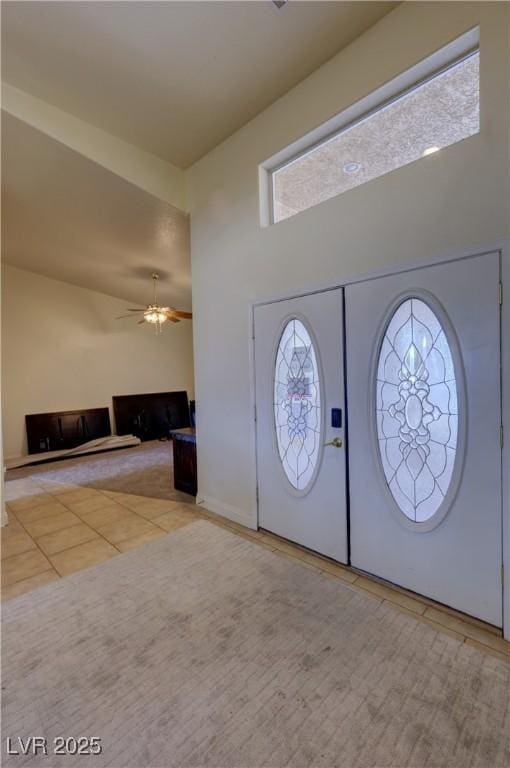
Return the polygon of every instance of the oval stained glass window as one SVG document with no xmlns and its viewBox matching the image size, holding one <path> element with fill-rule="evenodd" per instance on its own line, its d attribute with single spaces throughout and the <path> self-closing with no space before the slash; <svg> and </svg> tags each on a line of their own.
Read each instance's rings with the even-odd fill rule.
<svg viewBox="0 0 510 768">
<path fill-rule="evenodd" d="M 274 415 L 278 452 L 285 475 L 295 489 L 301 491 L 305 490 L 312 480 L 318 460 L 321 441 L 321 410 L 319 373 L 316 355 L 312 339 L 304 324 L 297 318 L 293 318 L 285 325 L 279 341 L 276 357 L 274 381 Z"/>
<path fill-rule="evenodd" d="M 442 325 L 431 307 L 420 298 L 408 298 L 400 304 L 389 321 L 381 346 L 377 368 L 376 411 L 379 452 L 386 481 L 400 511 L 410 520 L 417 523 L 425 523 L 439 510 L 451 484 L 457 449 L 459 423 L 456 374 L 451 348 Z"/>
</svg>

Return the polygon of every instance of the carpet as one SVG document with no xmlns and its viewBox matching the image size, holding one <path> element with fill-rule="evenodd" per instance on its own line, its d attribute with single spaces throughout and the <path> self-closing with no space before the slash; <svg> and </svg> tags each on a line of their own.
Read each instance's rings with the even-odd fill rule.
<svg viewBox="0 0 510 768">
<path fill-rule="evenodd" d="M 38 480 L 51 481 L 65 484 L 87 486 L 99 489 L 177 501 L 181 503 L 195 503 L 194 497 L 175 490 L 173 484 L 173 442 L 149 441 L 135 447 L 124 448 L 114 452 L 90 456 L 83 456 L 57 461 L 50 464 L 8 470 L 5 475 L 6 481 L 28 477 Z"/>
<path fill-rule="evenodd" d="M 3 738 L 42 734 L 50 747 L 55 736 L 97 736 L 104 752 L 97 756 L 5 756 L 3 766 L 107 766 L 111 768 L 197 768 L 204 766 L 227 768 L 338 766 L 342 768 L 375 766 L 504 768 L 510 764 L 510 667 L 334 579 L 327 578 L 207 522 L 201 520 L 135 550 L 8 602 L 3 609 Z"/>
</svg>

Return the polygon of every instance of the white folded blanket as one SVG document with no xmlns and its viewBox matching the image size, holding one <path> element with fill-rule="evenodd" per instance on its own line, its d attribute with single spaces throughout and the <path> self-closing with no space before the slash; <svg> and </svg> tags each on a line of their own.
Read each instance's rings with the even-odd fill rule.
<svg viewBox="0 0 510 768">
<path fill-rule="evenodd" d="M 12 469 L 43 462 L 64 457 L 76 456 L 89 453 L 111 450 L 117 448 L 140 445 L 141 440 L 133 435 L 110 436 L 95 439 L 82 444 L 71 449 L 65 449 L 32 454 L 22 457 L 4 460 L 5 469 Z"/>
</svg>

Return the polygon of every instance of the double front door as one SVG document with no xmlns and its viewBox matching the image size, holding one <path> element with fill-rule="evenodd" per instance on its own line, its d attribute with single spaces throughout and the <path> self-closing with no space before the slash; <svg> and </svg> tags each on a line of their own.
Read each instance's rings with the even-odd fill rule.
<svg viewBox="0 0 510 768">
<path fill-rule="evenodd" d="M 500 409 L 500 354 L 499 255 L 491 254 L 415 270 L 280 302 L 255 307 L 255 358 L 257 421 L 257 466 L 260 526 L 301 545 L 497 625 L 502 625 L 501 551 L 502 547 Z"/>
</svg>

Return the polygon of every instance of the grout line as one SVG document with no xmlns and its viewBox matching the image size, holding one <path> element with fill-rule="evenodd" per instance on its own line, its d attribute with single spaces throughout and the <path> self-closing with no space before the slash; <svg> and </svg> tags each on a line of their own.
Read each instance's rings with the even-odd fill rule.
<svg viewBox="0 0 510 768">
<path fill-rule="evenodd" d="M 50 556 L 45 553 L 39 545 L 36 538 L 31 535 L 22 522 L 17 516 L 15 511 L 10 510 L 11 514 L 13 514 L 18 523 L 19 523 L 27 534 L 32 540 L 38 549 L 43 555 L 48 562 L 51 569 L 57 573 L 59 578 L 64 578 L 64 575 L 61 574 L 53 563 L 50 559 Z M 60 502 L 65 508 L 69 512 L 76 515 L 81 523 L 89 527 L 102 539 L 111 546 L 115 546 L 110 543 L 94 526 L 90 525 L 83 520 L 80 516 L 67 506 L 64 502 Z M 73 547 L 69 547 L 59 552 L 52 554 L 60 554 L 64 552 L 67 552 L 80 546 L 85 543 L 90 543 L 88 542 L 82 542 L 82 544 L 74 545 Z M 12 584 L 16 584 L 25 579 L 21 579 L 19 580 Z M 64 530 L 74 526 L 69 526 L 59 530 Z M 48 493 L 49 497 L 53 494 Z M 45 519 L 44 517 L 39 519 Z M 58 501 L 60 499 L 55 499 Z M 7 586 L 12 586 L 11 584 Z M 76 525 L 76 523 L 73 524 Z"/>
<path fill-rule="evenodd" d="M 23 582 L 24 581 L 52 572 L 55 573 L 58 578 L 62 578 L 61 576 L 52 564 L 51 567 L 32 576 L 26 577 L 10 584 L 5 586 L 6 590 Z M 7 599 L 15 599 L 13 598 L 5 598 L 4 590 L 2 590 L 0 596 L 0 603 Z M 22 592 L 19 596 L 26 594 L 33 590 L 29 589 L 25 591 L 27 592 Z"/>
<path fill-rule="evenodd" d="M 14 514 L 15 518 L 19 524 L 23 529 L 27 535 L 31 538 L 39 552 L 40 552 L 48 563 L 50 568 L 56 570 L 46 554 L 45 554 L 41 548 L 38 544 L 35 538 L 31 536 L 31 535 L 25 527 L 23 523 L 17 517 L 15 513 L 11 509 L 11 514 Z M 19 583 L 25 579 L 20 579 L 17 581 L 13 582 L 13 584 Z M 13 586 L 12 585 L 5 585 L 7 586 Z M 9 558 L 6 558 L 7 561 Z M 44 571 L 41 571 L 42 574 Z"/>
</svg>

